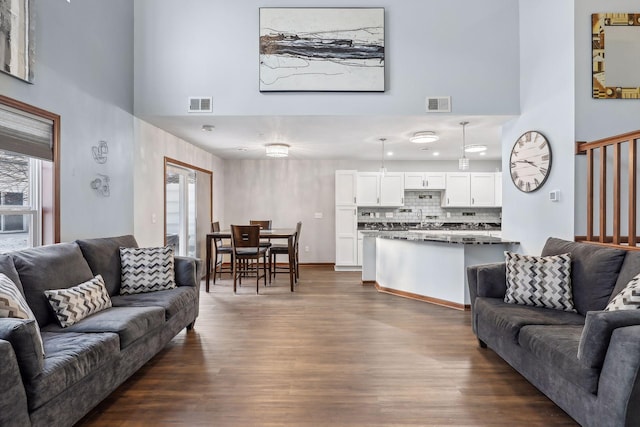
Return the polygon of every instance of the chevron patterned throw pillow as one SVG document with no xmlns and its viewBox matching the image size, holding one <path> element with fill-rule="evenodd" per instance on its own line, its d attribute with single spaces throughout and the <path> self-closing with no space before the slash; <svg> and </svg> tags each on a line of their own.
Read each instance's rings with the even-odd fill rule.
<svg viewBox="0 0 640 427">
<path fill-rule="evenodd" d="M 176 287 L 174 276 L 174 255 L 172 247 L 154 247 L 150 248 L 120 248 L 122 270 L 120 295 L 143 293 L 171 289 Z"/>
<path fill-rule="evenodd" d="M 606 307 L 605 311 L 631 310 L 640 309 L 640 274 L 638 274 L 626 285 L 624 289 L 611 300 Z"/>
<path fill-rule="evenodd" d="M 569 253 L 543 257 L 522 255 L 506 251 L 505 255 L 506 259 L 506 269 L 507 289 L 504 301 L 509 303 L 555 309 L 571 312 L 576 312 L 573 302 L 571 282 L 571 257 Z"/>
<path fill-rule="evenodd" d="M 2 273 L 0 273 L 0 318 L 15 318 L 20 319 L 37 320 L 20 291 L 15 284 L 9 277 Z M 39 327 L 36 327 L 36 345 L 39 346 L 44 355 L 44 347 Z"/>
<path fill-rule="evenodd" d="M 55 314 L 62 328 L 70 326 L 89 316 L 112 306 L 111 300 L 108 293 L 103 279 L 101 275 L 97 275 L 92 279 L 88 281 L 70 288 L 62 289 L 45 290 L 45 295 Z"/>
</svg>

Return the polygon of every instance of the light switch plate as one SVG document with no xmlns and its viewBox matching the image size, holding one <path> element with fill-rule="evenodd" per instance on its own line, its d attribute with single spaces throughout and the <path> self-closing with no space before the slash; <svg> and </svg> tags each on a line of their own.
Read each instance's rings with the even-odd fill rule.
<svg viewBox="0 0 640 427">
<path fill-rule="evenodd" d="M 321 212 L 318 212 L 314 213 L 314 218 L 317 219 L 322 219 L 323 217 L 323 213 Z"/>
</svg>

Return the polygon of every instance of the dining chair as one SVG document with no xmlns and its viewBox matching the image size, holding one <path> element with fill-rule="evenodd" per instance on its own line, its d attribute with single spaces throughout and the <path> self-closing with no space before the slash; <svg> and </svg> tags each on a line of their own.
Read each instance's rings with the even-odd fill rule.
<svg viewBox="0 0 640 427">
<path fill-rule="evenodd" d="M 255 273 L 256 279 L 256 293 L 259 294 L 259 284 L 260 278 L 264 278 L 264 284 L 266 287 L 267 273 L 267 254 L 268 248 L 260 246 L 260 227 L 256 225 L 231 225 L 231 238 L 233 254 L 233 290 L 235 295 L 237 289 L 236 285 L 237 281 L 242 285 L 242 275 L 247 276 L 252 273 Z M 260 274 L 260 259 L 262 258 L 263 275 Z M 252 260 L 256 263 L 247 262 Z"/>
<path fill-rule="evenodd" d="M 256 225 L 260 226 L 260 229 L 265 230 L 272 230 L 272 220 L 250 220 L 250 225 Z M 260 246 L 262 247 L 271 248 L 272 244 L 269 238 L 265 239 L 260 239 Z M 268 254 L 267 258 L 269 262 L 268 268 L 269 272 L 269 281 L 271 281 L 271 264 L 270 260 L 272 260 Z"/>
<path fill-rule="evenodd" d="M 280 244 L 275 244 L 271 246 L 269 251 L 270 255 L 270 263 L 272 266 L 271 275 L 275 278 L 276 273 L 290 273 L 292 268 L 297 282 L 299 278 L 299 264 L 298 249 L 299 240 L 302 224 L 302 222 L 298 222 L 296 226 L 296 231 L 294 237 L 294 241 L 292 249 L 293 251 L 293 266 L 288 262 L 288 267 L 278 267 L 276 259 L 277 255 L 289 255 L 289 249 L 288 245 Z"/>
<path fill-rule="evenodd" d="M 216 279 L 216 275 L 220 273 L 220 279 L 223 272 L 232 274 L 232 269 L 233 261 L 231 258 L 229 266 L 226 270 L 223 265 L 224 257 L 225 254 L 229 254 L 232 259 L 233 257 L 233 250 L 231 245 L 225 245 L 222 238 L 213 238 L 214 248 L 214 258 L 215 262 L 213 264 L 213 283 L 215 286 Z M 218 221 L 211 223 L 211 232 L 220 232 L 220 225 Z"/>
</svg>

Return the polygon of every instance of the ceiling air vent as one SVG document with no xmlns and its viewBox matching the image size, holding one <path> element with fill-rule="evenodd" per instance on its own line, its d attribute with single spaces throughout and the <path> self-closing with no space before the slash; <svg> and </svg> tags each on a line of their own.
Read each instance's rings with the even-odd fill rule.
<svg viewBox="0 0 640 427">
<path fill-rule="evenodd" d="M 189 106 L 188 113 L 212 113 L 212 97 L 189 97 Z"/>
<path fill-rule="evenodd" d="M 445 97 L 426 97 L 426 112 L 451 112 L 451 96 Z"/>
</svg>

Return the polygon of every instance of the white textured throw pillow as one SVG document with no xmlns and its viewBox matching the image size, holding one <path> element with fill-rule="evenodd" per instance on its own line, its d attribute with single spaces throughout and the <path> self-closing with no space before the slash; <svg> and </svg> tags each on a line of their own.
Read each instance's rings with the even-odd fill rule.
<svg viewBox="0 0 640 427">
<path fill-rule="evenodd" d="M 121 264 L 122 269 L 120 295 L 152 292 L 162 290 L 172 289 L 176 287 L 174 275 L 174 255 L 172 247 L 154 247 L 150 248 L 120 248 Z"/>
<path fill-rule="evenodd" d="M 624 289 L 607 304 L 605 311 L 631 310 L 640 309 L 640 274 L 638 274 L 626 285 Z"/>
<path fill-rule="evenodd" d="M 70 326 L 89 316 L 112 306 L 110 298 L 103 279 L 101 275 L 97 275 L 92 279 L 88 281 L 70 288 L 62 289 L 44 290 L 45 294 L 62 328 Z"/>
<path fill-rule="evenodd" d="M 572 295 L 571 278 L 571 257 L 569 253 L 543 257 L 523 255 L 513 253 L 505 251 L 507 289 L 504 301 L 509 303 L 555 309 L 571 312 L 575 312 Z"/>
<path fill-rule="evenodd" d="M 9 277 L 2 273 L 0 273 L 0 318 L 14 318 L 21 319 L 36 320 L 35 316 L 22 295 L 17 286 Z M 39 345 L 44 355 L 44 346 L 39 327 L 36 327 L 37 345 Z"/>
</svg>

